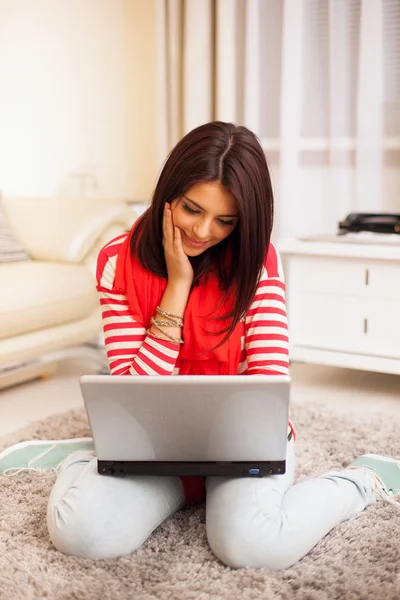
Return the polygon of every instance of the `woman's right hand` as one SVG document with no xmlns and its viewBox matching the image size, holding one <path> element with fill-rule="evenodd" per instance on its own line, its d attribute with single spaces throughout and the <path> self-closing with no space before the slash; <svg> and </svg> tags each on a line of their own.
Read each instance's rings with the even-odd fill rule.
<svg viewBox="0 0 400 600">
<path fill-rule="evenodd" d="M 184 252 L 182 242 L 181 233 L 178 227 L 174 226 L 170 204 L 165 202 L 163 220 L 163 244 L 168 276 L 168 283 L 175 285 L 187 284 L 190 288 L 192 284 L 194 275 L 192 266 L 187 256 Z"/>
</svg>

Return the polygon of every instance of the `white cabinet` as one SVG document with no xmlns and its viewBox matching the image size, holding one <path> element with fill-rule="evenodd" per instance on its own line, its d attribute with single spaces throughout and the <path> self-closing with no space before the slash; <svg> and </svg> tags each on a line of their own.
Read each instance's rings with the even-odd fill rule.
<svg viewBox="0 0 400 600">
<path fill-rule="evenodd" d="M 284 240 L 278 245 L 284 264 L 286 280 L 291 360 L 400 374 L 400 238 L 392 244 L 361 244 L 346 242 L 343 238 L 328 242 L 318 241 Z"/>
</svg>

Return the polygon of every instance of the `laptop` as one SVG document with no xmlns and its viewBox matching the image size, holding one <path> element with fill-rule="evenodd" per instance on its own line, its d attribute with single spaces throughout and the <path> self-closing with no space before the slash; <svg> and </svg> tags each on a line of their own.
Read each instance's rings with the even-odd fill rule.
<svg viewBox="0 0 400 600">
<path fill-rule="evenodd" d="M 123 476 L 138 475 L 260 477 L 267 475 L 284 473 L 288 432 L 290 381 L 289 376 L 189 376 L 135 376 L 85 375 L 79 379 L 93 438 L 98 462 L 98 473 L 105 475 Z"/>
</svg>

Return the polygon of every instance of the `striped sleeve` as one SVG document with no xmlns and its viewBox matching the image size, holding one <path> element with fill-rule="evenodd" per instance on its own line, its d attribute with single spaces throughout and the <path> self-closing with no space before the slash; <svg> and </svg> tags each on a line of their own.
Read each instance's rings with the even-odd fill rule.
<svg viewBox="0 0 400 600">
<path fill-rule="evenodd" d="M 289 354 L 288 331 L 285 297 L 285 286 L 282 268 L 279 255 L 271 243 L 268 254 L 254 299 L 246 315 L 245 328 L 245 343 L 247 362 L 246 374 L 262 374 L 287 375 L 289 371 Z"/>
<path fill-rule="evenodd" d="M 97 265 L 97 287 L 99 294 L 106 351 L 111 374 L 116 375 L 171 375 L 178 357 L 180 346 L 167 340 L 159 340 L 147 335 L 144 325 L 133 318 L 129 309 L 127 297 L 114 291 L 114 285 L 116 262 L 119 247 L 125 236 L 121 236 L 112 241 L 103 248 L 99 255 Z"/>
</svg>

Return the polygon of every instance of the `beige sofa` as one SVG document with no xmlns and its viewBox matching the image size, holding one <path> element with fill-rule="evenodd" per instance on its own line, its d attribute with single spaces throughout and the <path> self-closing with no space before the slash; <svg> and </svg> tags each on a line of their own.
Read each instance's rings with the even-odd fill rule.
<svg viewBox="0 0 400 600">
<path fill-rule="evenodd" d="M 95 283 L 96 258 L 100 249 L 107 241 L 129 229 L 136 217 L 131 207 L 122 201 L 81 198 L 12 198 L 2 197 L 2 205 L 10 230 L 30 256 L 31 260 L 0 263 L 0 389 L 51 372 L 59 360 L 66 356 L 89 356 L 98 361 L 100 367 L 106 364 L 104 350 L 101 344 L 85 345 L 99 338 L 101 331 L 101 319 Z"/>
</svg>

